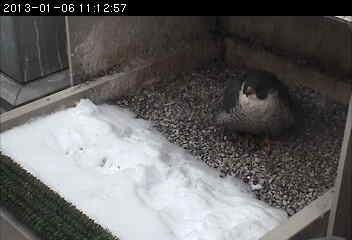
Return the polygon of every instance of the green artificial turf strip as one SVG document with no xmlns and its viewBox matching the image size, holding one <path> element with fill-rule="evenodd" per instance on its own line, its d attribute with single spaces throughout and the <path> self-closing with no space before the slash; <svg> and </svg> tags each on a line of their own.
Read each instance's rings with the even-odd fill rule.
<svg viewBox="0 0 352 240">
<path fill-rule="evenodd" d="M 39 238 L 47 240 L 80 240 L 84 239 L 91 240 L 119 240 L 114 236 L 109 232 L 101 227 L 71 204 L 67 202 L 59 195 L 37 179 L 8 157 L 0 153 L 0 205 L 4 207 L 16 217 L 21 222 L 35 233 Z"/>
</svg>

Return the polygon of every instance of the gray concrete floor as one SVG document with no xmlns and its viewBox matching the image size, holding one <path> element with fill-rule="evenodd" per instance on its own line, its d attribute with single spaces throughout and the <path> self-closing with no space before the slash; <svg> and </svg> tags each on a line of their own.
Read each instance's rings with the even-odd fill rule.
<svg viewBox="0 0 352 240">
<path fill-rule="evenodd" d="M 70 86 L 70 82 L 69 73 L 67 69 L 62 71 L 54 73 L 42 78 L 33 81 L 29 83 L 24 85 L 20 84 L 4 74 L 0 72 L 0 114 L 11 109 L 16 106 L 24 104 L 36 99 L 58 91 Z"/>
<path fill-rule="evenodd" d="M 0 240 L 39 240 L 32 232 L 19 223 L 17 219 L 16 219 L 8 212 L 4 209 L 0 207 Z"/>
</svg>

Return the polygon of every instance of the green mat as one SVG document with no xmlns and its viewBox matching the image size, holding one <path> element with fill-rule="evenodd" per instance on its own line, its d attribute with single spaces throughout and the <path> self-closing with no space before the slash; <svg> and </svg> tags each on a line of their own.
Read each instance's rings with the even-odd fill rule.
<svg viewBox="0 0 352 240">
<path fill-rule="evenodd" d="M 109 232 L 96 223 L 71 204 L 67 202 L 61 197 L 25 170 L 18 164 L 8 157 L 0 153 L 0 206 L 2 206 L 15 216 L 18 220 L 34 232 L 40 239 L 47 240 L 80 240 L 84 239 L 91 240 L 119 240 L 114 236 Z"/>
</svg>

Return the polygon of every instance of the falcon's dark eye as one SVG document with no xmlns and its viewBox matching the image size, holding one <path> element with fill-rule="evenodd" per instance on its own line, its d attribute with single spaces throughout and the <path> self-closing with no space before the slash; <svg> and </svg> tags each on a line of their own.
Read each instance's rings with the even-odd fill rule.
<svg viewBox="0 0 352 240">
<path fill-rule="evenodd" d="M 257 93 L 256 94 L 258 98 L 262 100 L 266 98 L 267 96 L 267 91 L 261 90 L 262 91 L 257 91 Z"/>
</svg>

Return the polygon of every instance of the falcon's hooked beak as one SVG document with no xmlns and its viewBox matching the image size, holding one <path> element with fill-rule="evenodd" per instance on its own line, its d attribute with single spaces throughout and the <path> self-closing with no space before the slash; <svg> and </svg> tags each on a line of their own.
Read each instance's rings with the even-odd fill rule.
<svg viewBox="0 0 352 240">
<path fill-rule="evenodd" d="M 248 98 L 248 95 L 251 95 L 256 93 L 256 90 L 252 87 L 248 86 L 248 87 L 245 92 L 245 94 Z"/>
</svg>

